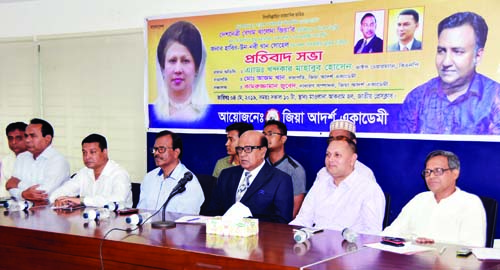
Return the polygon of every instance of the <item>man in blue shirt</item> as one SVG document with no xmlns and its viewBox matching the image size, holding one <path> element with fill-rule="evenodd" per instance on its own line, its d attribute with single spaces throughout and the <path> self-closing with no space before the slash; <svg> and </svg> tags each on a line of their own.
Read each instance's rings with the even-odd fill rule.
<svg viewBox="0 0 500 270">
<path fill-rule="evenodd" d="M 483 57 L 485 43 L 487 38 L 488 26 L 482 17 L 472 12 L 458 12 L 444 19 L 438 24 L 438 42 L 436 58 L 436 66 L 439 76 L 419 86 L 410 92 L 403 103 L 399 117 L 400 131 L 407 133 L 456 134 L 500 134 L 500 84 L 476 72 L 476 67 Z"/>
</svg>

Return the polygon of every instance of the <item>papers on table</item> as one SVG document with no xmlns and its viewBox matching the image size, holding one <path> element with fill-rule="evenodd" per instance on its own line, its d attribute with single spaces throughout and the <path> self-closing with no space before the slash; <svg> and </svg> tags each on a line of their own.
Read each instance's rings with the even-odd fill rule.
<svg viewBox="0 0 500 270">
<path fill-rule="evenodd" d="M 476 258 L 480 260 L 500 260 L 500 249 L 492 248 L 472 248 L 472 251 Z"/>
<path fill-rule="evenodd" d="M 365 246 L 385 251 L 401 254 L 407 254 L 407 255 L 416 253 L 428 251 L 435 250 L 435 248 L 426 246 L 415 245 L 411 243 L 407 242 L 404 246 L 400 247 L 396 247 L 379 243 L 365 244 Z"/>
</svg>

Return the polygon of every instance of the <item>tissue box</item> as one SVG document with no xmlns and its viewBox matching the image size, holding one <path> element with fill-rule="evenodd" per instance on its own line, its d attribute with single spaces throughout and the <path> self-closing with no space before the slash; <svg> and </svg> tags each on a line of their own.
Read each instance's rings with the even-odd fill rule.
<svg viewBox="0 0 500 270">
<path fill-rule="evenodd" d="M 216 217 L 209 219 L 206 223 L 206 233 L 209 234 L 225 235 L 238 236 L 242 236 L 244 237 L 258 234 L 258 220 L 250 218 L 232 219 L 222 219 L 222 217 Z"/>
</svg>

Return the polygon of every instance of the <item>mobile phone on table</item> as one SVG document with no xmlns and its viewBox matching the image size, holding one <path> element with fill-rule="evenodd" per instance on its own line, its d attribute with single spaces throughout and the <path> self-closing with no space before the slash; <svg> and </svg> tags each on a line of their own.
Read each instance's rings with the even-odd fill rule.
<svg viewBox="0 0 500 270">
<path fill-rule="evenodd" d="M 473 251 L 469 248 L 460 248 L 456 251 L 456 255 L 460 257 L 465 257 L 469 256 L 472 252 Z"/>
<path fill-rule="evenodd" d="M 387 245 L 389 245 L 397 247 L 401 247 L 405 245 L 405 240 L 404 238 L 392 237 L 382 237 L 382 239 L 381 243 Z"/>
<path fill-rule="evenodd" d="M 135 208 L 123 208 L 125 209 L 121 209 L 116 212 L 120 215 L 123 215 L 134 214 L 139 212 L 139 209 Z"/>
</svg>

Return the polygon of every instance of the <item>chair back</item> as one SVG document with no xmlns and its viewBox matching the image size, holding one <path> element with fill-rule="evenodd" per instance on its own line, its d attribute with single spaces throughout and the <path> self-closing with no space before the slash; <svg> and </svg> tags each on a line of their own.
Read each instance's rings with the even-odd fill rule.
<svg viewBox="0 0 500 270">
<path fill-rule="evenodd" d="M 206 211 L 211 198 L 212 192 L 213 191 L 215 187 L 217 182 L 217 178 L 211 175 L 201 174 L 197 174 L 196 176 L 202 188 L 204 194 L 205 200 L 200 209 L 200 215 L 206 215 Z"/>
<path fill-rule="evenodd" d="M 383 229 L 385 229 L 389 224 L 390 211 L 391 197 L 389 193 L 385 192 L 384 191 L 385 201 L 386 203 L 384 216 L 383 223 Z"/>
<path fill-rule="evenodd" d="M 487 222 L 486 239 L 486 247 L 493 247 L 494 239 L 495 239 L 496 223 L 497 215 L 498 203 L 495 199 L 487 197 L 481 196 L 479 196 L 483 204 L 485 210 Z"/>
</svg>

